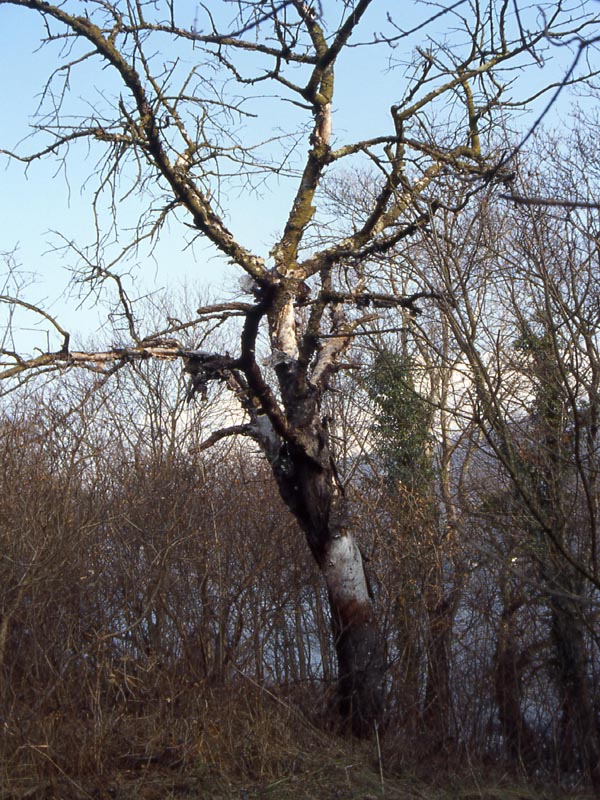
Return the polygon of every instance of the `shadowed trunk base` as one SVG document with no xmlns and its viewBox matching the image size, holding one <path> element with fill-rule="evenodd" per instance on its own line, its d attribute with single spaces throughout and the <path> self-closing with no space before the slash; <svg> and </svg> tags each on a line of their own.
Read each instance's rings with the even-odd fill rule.
<svg viewBox="0 0 600 800">
<path fill-rule="evenodd" d="M 375 623 L 373 612 L 370 607 L 352 608 L 358 618 L 343 627 L 339 626 L 340 616 L 335 614 L 335 605 L 332 601 L 332 610 L 334 614 L 334 626 L 335 644 L 338 661 L 338 709 L 343 719 L 354 735 L 360 738 L 366 738 L 373 735 L 376 728 L 380 727 L 383 719 L 384 703 L 383 683 L 384 679 L 384 660 L 381 644 Z"/>
</svg>

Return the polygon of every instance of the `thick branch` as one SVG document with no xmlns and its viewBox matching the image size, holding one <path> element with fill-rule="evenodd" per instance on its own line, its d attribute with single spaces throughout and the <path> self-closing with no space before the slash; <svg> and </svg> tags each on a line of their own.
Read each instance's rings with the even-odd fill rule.
<svg viewBox="0 0 600 800">
<path fill-rule="evenodd" d="M 228 427 L 215 431 L 195 448 L 196 452 L 201 452 L 210 448 L 215 444 L 220 441 L 231 436 L 242 435 L 246 436 L 251 435 L 251 426 L 247 424 L 242 424 Z"/>
<path fill-rule="evenodd" d="M 334 85 L 334 62 L 372 0 L 360 0 L 356 7 L 339 30 L 331 46 L 327 46 L 325 35 L 312 10 L 303 0 L 294 0 L 294 4 L 303 20 L 311 37 L 317 58 L 316 66 L 306 87 L 302 93 L 304 98 L 311 103 L 315 121 L 311 139 L 311 146 L 298 191 L 281 240 L 273 250 L 273 255 L 278 265 L 278 270 L 283 274 L 296 265 L 299 243 L 314 214 L 313 200 L 324 169 L 331 160 L 330 150 L 331 138 L 331 113 Z"/>
<path fill-rule="evenodd" d="M 193 217 L 195 225 L 221 250 L 255 278 L 264 278 L 266 273 L 263 259 L 254 255 L 239 244 L 212 207 L 206 196 L 184 171 L 171 164 L 163 144 L 156 116 L 139 74 L 116 48 L 113 35 L 105 36 L 102 30 L 87 17 L 80 17 L 69 14 L 59 7 L 40 0 L 0 0 L 0 4 L 10 4 L 35 10 L 46 16 L 50 16 L 66 26 L 76 34 L 88 40 L 102 57 L 117 70 L 123 82 L 133 96 L 139 115 L 138 129 L 144 138 L 143 147 L 152 162 L 168 182 L 177 198 L 187 209 Z"/>
</svg>

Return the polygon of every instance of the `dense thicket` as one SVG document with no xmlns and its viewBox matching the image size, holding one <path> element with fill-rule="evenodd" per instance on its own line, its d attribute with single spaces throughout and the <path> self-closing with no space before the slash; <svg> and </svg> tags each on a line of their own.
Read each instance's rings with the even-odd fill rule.
<svg viewBox="0 0 600 800">
<path fill-rule="evenodd" d="M 335 661 L 326 594 L 296 524 L 282 502 L 267 469 L 249 444 L 200 451 L 206 421 L 223 400 L 186 405 L 180 374 L 168 366 L 146 363 L 120 378 L 119 393 L 81 381 L 7 404 L 0 430 L 0 551 L 2 763 L 8 787 L 58 780 L 95 781 L 116 769 L 238 769 L 241 775 L 284 774 L 299 739 L 318 737 L 335 726 Z M 386 770 L 441 754 L 452 763 L 464 756 L 566 784 L 593 781 L 600 665 L 596 620 L 595 551 L 596 456 L 593 400 L 568 408 L 556 353 L 538 325 L 528 338 L 514 338 L 506 326 L 507 345 L 487 367 L 503 369 L 502 393 L 486 397 L 469 370 L 468 349 L 458 350 L 442 332 L 456 322 L 444 316 L 429 328 L 426 346 L 418 333 L 377 357 L 363 389 L 343 378 L 333 388 L 330 425 L 335 432 L 353 431 L 362 448 L 345 434 L 340 475 L 360 538 L 386 646 L 386 717 L 383 744 Z M 485 399 L 504 414 L 500 420 L 482 407 Z M 522 325 L 523 305 L 513 319 Z"/>
</svg>

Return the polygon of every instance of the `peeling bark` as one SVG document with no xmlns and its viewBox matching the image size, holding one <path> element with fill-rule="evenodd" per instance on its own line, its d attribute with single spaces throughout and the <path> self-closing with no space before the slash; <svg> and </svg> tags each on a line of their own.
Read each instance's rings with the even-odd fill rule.
<svg viewBox="0 0 600 800">
<path fill-rule="evenodd" d="M 332 614 L 332 625 L 338 662 L 338 687 L 340 711 L 344 719 L 348 720 L 355 735 L 362 737 L 372 734 L 375 726 L 381 723 L 383 707 L 384 658 L 360 550 L 350 533 L 335 531 L 327 544 L 323 569 L 328 589 Z"/>
<path fill-rule="evenodd" d="M 284 360 L 288 359 L 294 361 L 298 359 L 298 349 L 295 312 L 293 298 L 291 297 L 285 299 L 281 306 L 273 316 L 272 329 L 272 349 L 274 353 L 281 353 Z"/>
<path fill-rule="evenodd" d="M 344 499 L 336 496 L 335 483 L 330 463 L 325 432 L 320 425 L 311 438 L 316 437 L 321 443 L 321 463 L 288 445 L 283 445 L 273 469 L 282 497 L 303 528 L 310 548 L 325 579 L 330 603 L 332 628 L 338 664 L 338 705 L 340 713 L 356 736 L 365 737 L 373 733 L 374 727 L 382 722 L 384 665 L 383 648 L 378 629 L 361 553 L 351 533 L 346 529 L 342 512 Z"/>
</svg>

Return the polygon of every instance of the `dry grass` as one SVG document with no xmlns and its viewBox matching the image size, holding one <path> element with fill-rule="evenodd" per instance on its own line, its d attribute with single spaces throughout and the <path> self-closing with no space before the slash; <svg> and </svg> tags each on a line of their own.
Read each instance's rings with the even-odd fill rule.
<svg viewBox="0 0 600 800">
<path fill-rule="evenodd" d="M 41 800 L 49 797 L 64 800 L 208 800 L 276 798 L 282 800 L 450 800 L 555 800 L 569 796 L 582 800 L 591 800 L 591 795 L 535 787 L 510 777 L 467 765 L 460 771 L 448 763 L 410 764 L 411 752 L 401 753 L 402 743 L 388 735 L 379 754 L 376 742 L 357 742 L 325 728 L 319 719 L 300 712 L 298 705 L 245 681 L 234 687 L 206 690 L 186 698 L 185 707 L 168 711 L 163 707 L 141 715 L 120 713 L 98 721 L 53 715 L 38 723 L 37 736 L 10 748 L 11 731 L 4 730 L 0 774 L 0 800 Z"/>
</svg>

